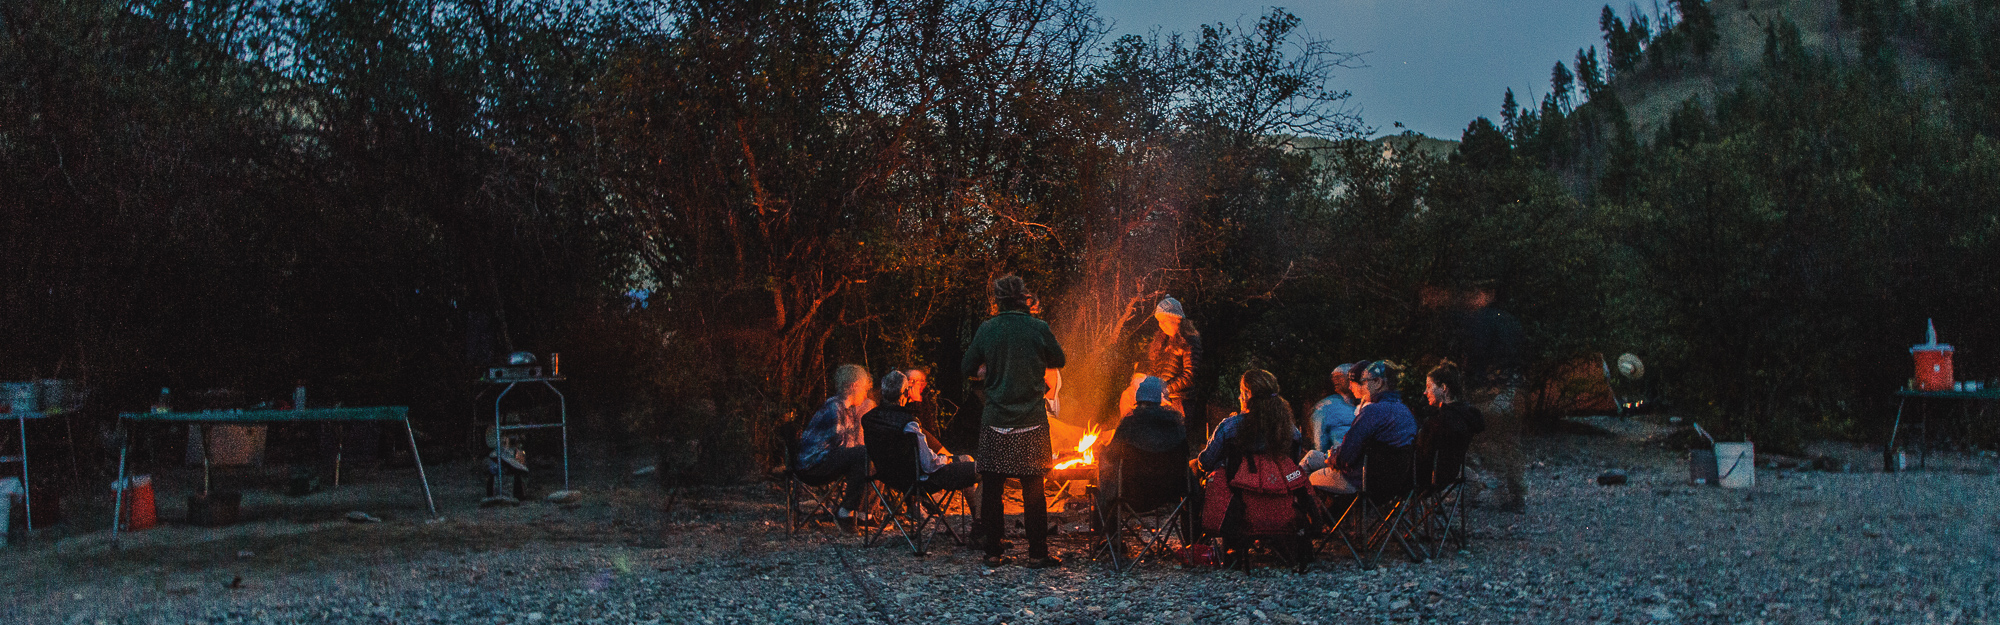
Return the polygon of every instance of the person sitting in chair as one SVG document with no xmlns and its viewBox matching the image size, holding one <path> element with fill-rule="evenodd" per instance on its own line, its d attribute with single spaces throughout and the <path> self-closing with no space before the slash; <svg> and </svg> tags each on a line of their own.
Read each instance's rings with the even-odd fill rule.
<svg viewBox="0 0 2000 625">
<path fill-rule="evenodd" d="M 1431 370 L 1426 377 L 1426 396 L 1430 405 L 1437 408 L 1437 412 L 1422 423 L 1416 438 L 1415 478 L 1419 487 L 1426 488 L 1448 485 L 1461 477 L 1464 460 L 1474 436 L 1486 428 L 1481 412 L 1461 398 L 1463 374 L 1457 365 L 1447 360 Z"/>
<path fill-rule="evenodd" d="M 795 469 L 801 480 L 810 485 L 825 484 L 844 477 L 847 482 L 836 513 L 836 521 L 845 528 L 852 529 L 855 510 L 859 506 L 868 483 L 868 457 L 861 428 L 861 417 L 875 405 L 869 394 L 872 384 L 866 369 L 858 365 L 846 364 L 836 369 L 834 387 L 839 394 L 827 399 L 812 416 L 800 434 L 800 444 Z"/>
<path fill-rule="evenodd" d="M 1099 459 L 1098 472 L 1098 509 L 1104 516 L 1102 520 L 1106 527 L 1117 527 L 1119 510 L 1112 503 L 1121 499 L 1136 511 L 1142 512 L 1173 503 L 1188 492 L 1186 438 L 1183 415 L 1162 403 L 1165 396 L 1165 384 L 1159 377 L 1146 376 L 1136 388 L 1134 398 L 1136 407 L 1120 421 Z"/>
<path fill-rule="evenodd" d="M 913 480 L 926 493 L 968 489 L 976 480 L 975 463 L 969 460 L 954 462 L 950 456 L 934 452 L 929 442 L 929 436 L 902 402 L 906 376 L 903 372 L 893 371 L 883 376 L 878 389 L 882 402 L 862 417 L 862 427 L 878 479 L 899 492 L 908 489 Z"/>
<path fill-rule="evenodd" d="M 1311 483 L 1320 490 L 1334 493 L 1349 494 L 1362 491 L 1365 465 L 1371 457 L 1406 457 L 1418 431 L 1413 415 L 1395 390 L 1400 368 L 1385 359 L 1356 367 L 1359 384 L 1355 387 L 1363 405 L 1358 411 L 1353 425 L 1333 454 L 1323 461 L 1327 468 L 1315 470 L 1310 477 Z M 1407 488 L 1408 474 L 1376 476 L 1375 489 Z M 1317 458 L 1309 458 L 1305 464 L 1310 468 L 1320 464 Z"/>
</svg>

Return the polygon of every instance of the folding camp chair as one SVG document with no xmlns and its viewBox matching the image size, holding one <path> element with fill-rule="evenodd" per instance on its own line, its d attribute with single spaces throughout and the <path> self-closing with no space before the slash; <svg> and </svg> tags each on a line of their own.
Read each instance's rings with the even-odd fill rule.
<svg viewBox="0 0 2000 625">
<path fill-rule="evenodd" d="M 840 475 L 827 480 L 808 480 L 801 476 L 793 465 L 797 463 L 798 453 L 797 435 L 793 433 L 784 437 L 784 445 L 787 465 L 779 470 L 775 477 L 785 483 L 787 530 L 789 536 L 806 525 L 821 520 L 830 523 L 835 520 L 835 506 L 844 490 L 846 479 Z"/>
<path fill-rule="evenodd" d="M 1314 557 L 1313 536 L 1316 505 L 1312 503 L 1311 485 L 1305 485 L 1287 493 L 1292 511 L 1298 520 L 1290 529 L 1280 532 L 1253 532 L 1241 527 L 1231 529 L 1231 519 L 1223 519 L 1221 532 L 1204 532 L 1202 539 L 1215 546 L 1224 566 L 1246 570 L 1255 556 L 1261 553 L 1275 557 L 1280 563 L 1303 571 Z M 1215 479 L 1230 473 L 1226 470 L 1212 473 L 1204 487 L 1204 497 Z M 1249 461 L 1231 457 L 1226 465 Z M 1230 514 L 1234 514 L 1236 503 L 1232 503 Z M 1232 491 L 1238 490 L 1236 486 L 1228 485 Z"/>
<path fill-rule="evenodd" d="M 871 486 L 877 503 L 889 522 L 878 526 L 864 538 L 864 547 L 878 544 L 892 525 L 901 535 L 916 556 L 926 555 L 930 526 L 933 521 L 959 545 L 966 544 L 963 535 L 949 523 L 946 514 L 956 505 L 969 508 L 960 491 L 955 489 L 941 489 L 925 479 L 917 454 L 919 440 L 915 434 L 870 423 L 864 423 L 863 431 L 869 457 L 874 470 Z"/>
<path fill-rule="evenodd" d="M 1411 515 L 1412 503 L 1419 494 L 1411 477 L 1412 449 L 1371 444 L 1364 455 L 1362 492 L 1352 494 L 1334 494 L 1316 493 L 1314 500 L 1322 519 L 1326 519 L 1319 548 L 1324 549 L 1337 539 L 1363 568 L 1376 565 L 1390 542 L 1397 543 L 1413 561 L 1422 561 L 1430 556 L 1420 542 L 1414 539 L 1416 516 Z M 1330 512 L 1336 508 L 1342 511 L 1336 516 Z"/>
<path fill-rule="evenodd" d="M 1096 502 L 1097 523 L 1105 538 L 1102 547 L 1107 553 L 1115 571 L 1125 573 L 1146 557 L 1173 556 L 1170 537 L 1178 537 L 1183 547 L 1192 543 L 1196 528 L 1194 524 L 1192 494 L 1198 491 L 1193 476 L 1187 467 L 1184 453 L 1178 450 L 1162 453 L 1146 452 L 1114 440 L 1101 457 L 1105 467 L 1116 467 L 1099 482 L 1110 487 L 1118 496 Z M 1125 541 L 1127 537 L 1137 538 L 1139 548 L 1129 558 L 1126 554 Z M 1172 478 L 1163 476 L 1179 476 L 1178 487 L 1158 488 L 1157 484 L 1172 483 Z M 1163 511 L 1149 526 L 1143 513 Z"/>
<path fill-rule="evenodd" d="M 1463 469 L 1470 442 L 1468 438 L 1453 440 L 1438 440 L 1434 442 L 1435 449 L 1419 450 L 1416 465 L 1417 497 L 1413 504 L 1412 538 L 1421 543 L 1433 557 L 1444 553 L 1448 542 L 1462 549 L 1467 545 L 1468 537 L 1466 511 L 1463 500 Z"/>
<path fill-rule="evenodd" d="M 826 482 L 815 484 L 802 479 L 792 467 L 784 467 L 778 477 L 786 482 L 786 503 L 788 536 L 807 525 L 822 520 L 830 523 L 835 518 L 834 505 L 839 499 L 845 486 L 845 477 L 838 477 Z"/>
<path fill-rule="evenodd" d="M 1433 558 L 1446 553 L 1448 545 L 1461 550 L 1468 546 L 1468 537 L 1466 511 L 1463 501 L 1463 479 L 1457 479 L 1420 492 L 1412 513 L 1416 517 L 1410 524 L 1416 540 Z"/>
</svg>

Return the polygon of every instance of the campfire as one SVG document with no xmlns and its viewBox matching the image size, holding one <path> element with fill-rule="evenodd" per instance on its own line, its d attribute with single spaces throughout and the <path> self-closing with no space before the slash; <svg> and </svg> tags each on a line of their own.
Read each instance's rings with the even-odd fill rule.
<svg viewBox="0 0 2000 625">
<path fill-rule="evenodd" d="M 1092 429 L 1079 439 L 1075 449 L 1075 457 L 1058 463 L 1054 466 L 1053 470 L 1061 471 L 1072 467 L 1094 465 L 1095 461 L 1094 447 L 1099 437 L 1099 430 Z"/>
</svg>

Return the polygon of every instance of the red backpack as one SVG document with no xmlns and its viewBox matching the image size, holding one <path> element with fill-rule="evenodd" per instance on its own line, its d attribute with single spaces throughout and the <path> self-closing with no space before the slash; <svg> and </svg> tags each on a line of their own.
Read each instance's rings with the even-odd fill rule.
<svg viewBox="0 0 2000 625">
<path fill-rule="evenodd" d="M 1206 481 L 1202 522 L 1204 532 L 1213 535 L 1269 535 L 1294 533 L 1301 525 L 1303 515 L 1297 507 L 1297 492 L 1308 485 L 1306 474 L 1293 460 L 1277 454 L 1247 455 L 1225 468 L 1212 472 Z"/>
</svg>

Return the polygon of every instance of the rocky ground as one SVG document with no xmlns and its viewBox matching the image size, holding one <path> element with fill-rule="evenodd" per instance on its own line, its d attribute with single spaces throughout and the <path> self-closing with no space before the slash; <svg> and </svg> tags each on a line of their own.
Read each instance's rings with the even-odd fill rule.
<svg viewBox="0 0 2000 625">
<path fill-rule="evenodd" d="M 1760 468 L 1754 490 L 1689 486 L 1683 456 L 1656 445 L 1664 427 L 1599 418 L 1565 433 L 1531 438 L 1530 507 L 1525 516 L 1475 510 L 1471 548 L 1420 564 L 1392 557 L 1372 571 L 1333 556 L 1302 573 L 1274 566 L 1243 572 L 1196 571 L 1150 562 L 1123 576 L 1088 558 L 1081 535 L 1057 539 L 1068 564 L 1055 569 L 985 568 L 974 553 L 946 545 L 919 559 L 895 542 L 871 548 L 822 527 L 787 537 L 774 488 L 756 487 L 700 492 L 663 519 L 656 490 L 630 479 L 585 480 L 581 505 L 477 509 L 477 485 L 462 471 L 436 471 L 445 519 L 429 522 L 391 471 L 376 475 L 352 497 L 385 501 L 382 524 L 283 514 L 218 530 L 168 526 L 129 535 L 114 546 L 102 532 L 35 541 L 0 552 L 0 583 L 11 597 L 0 616 L 7 623 L 1259 623 L 1409 622 L 2000 623 L 2000 479 L 1988 454 L 1933 455 L 1928 471 L 1898 474 Z M 1829 445 L 1814 454 L 1849 459 L 1850 468 L 1879 466 L 1864 449 Z M 1629 484 L 1599 487 L 1595 477 L 1611 468 L 1627 471 Z"/>
</svg>

